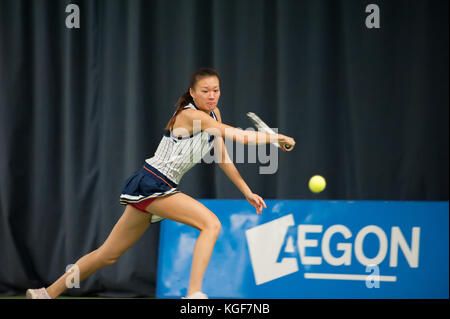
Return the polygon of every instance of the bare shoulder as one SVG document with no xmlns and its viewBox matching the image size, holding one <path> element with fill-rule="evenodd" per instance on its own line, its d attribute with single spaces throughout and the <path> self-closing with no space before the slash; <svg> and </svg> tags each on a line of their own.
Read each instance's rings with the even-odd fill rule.
<svg viewBox="0 0 450 319">
<path fill-rule="evenodd" d="M 184 109 L 186 110 L 182 110 L 178 115 L 185 119 L 190 121 L 195 120 L 201 120 L 206 118 L 207 120 L 208 116 L 205 113 L 199 110 L 191 109 Z"/>
<path fill-rule="evenodd" d="M 219 107 L 216 106 L 216 107 L 213 111 L 217 117 L 220 123 L 221 121 L 222 123 L 221 115 Z"/>
<path fill-rule="evenodd" d="M 211 117 L 206 113 L 202 111 L 193 109 L 184 109 L 177 115 L 184 119 L 189 121 L 198 120 L 206 120 L 210 121 Z M 217 117 L 220 123 L 221 121 L 222 123 L 221 114 L 219 108 L 216 105 L 216 107 L 213 111 Z"/>
</svg>

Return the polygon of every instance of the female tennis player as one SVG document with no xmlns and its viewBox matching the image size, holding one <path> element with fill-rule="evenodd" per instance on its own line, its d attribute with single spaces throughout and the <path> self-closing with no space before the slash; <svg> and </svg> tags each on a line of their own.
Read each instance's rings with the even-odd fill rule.
<svg viewBox="0 0 450 319">
<path fill-rule="evenodd" d="M 216 159 L 220 167 L 260 215 L 266 205 L 263 199 L 249 188 L 228 156 L 223 138 L 246 144 L 258 145 L 277 142 L 284 151 L 293 151 L 295 140 L 282 134 L 270 134 L 257 131 L 245 131 L 222 123 L 220 111 L 217 106 L 220 95 L 220 81 L 218 73 L 214 69 L 204 68 L 194 73 L 190 79 L 189 90 L 179 98 L 176 110 L 166 127 L 166 131 L 153 157 L 146 159 L 143 167 L 125 181 L 119 203 L 126 205 L 124 212 L 103 244 L 97 249 L 79 259 L 76 263 L 81 281 L 103 267 L 114 264 L 144 233 L 151 223 L 159 221 L 165 218 L 197 228 L 200 232 L 194 248 L 187 299 L 206 299 L 207 295 L 202 292 L 202 280 L 222 225 L 215 214 L 195 199 L 179 191 L 177 187 L 183 175 L 198 162 L 214 147 Z M 67 272 L 48 287 L 37 289 L 28 289 L 26 294 L 28 299 L 54 299 L 66 290 L 66 279 L 71 272 Z"/>
</svg>

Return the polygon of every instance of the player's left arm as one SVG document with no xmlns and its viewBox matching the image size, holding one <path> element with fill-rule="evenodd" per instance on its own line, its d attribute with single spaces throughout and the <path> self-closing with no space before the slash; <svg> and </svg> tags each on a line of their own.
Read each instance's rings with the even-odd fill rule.
<svg viewBox="0 0 450 319">
<path fill-rule="evenodd" d="M 214 149 L 218 162 L 219 167 L 222 169 L 227 176 L 235 185 L 242 193 L 249 202 L 249 203 L 255 207 L 257 214 L 261 214 L 263 207 L 267 209 L 267 207 L 263 199 L 258 195 L 253 193 L 241 176 L 234 164 L 230 158 L 226 149 L 223 137 L 217 135 L 214 142 Z M 217 107 L 214 111 L 217 117 L 219 122 L 222 123 L 220 111 Z"/>
</svg>

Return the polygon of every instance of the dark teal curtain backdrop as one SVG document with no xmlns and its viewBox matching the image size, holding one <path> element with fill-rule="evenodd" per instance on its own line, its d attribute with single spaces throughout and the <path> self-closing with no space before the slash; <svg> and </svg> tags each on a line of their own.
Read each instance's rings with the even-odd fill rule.
<svg viewBox="0 0 450 319">
<path fill-rule="evenodd" d="M 222 98 L 219 103 L 224 123 L 241 128 L 251 127 L 244 114 L 254 111 L 280 132 L 297 139 L 296 149 L 290 153 L 279 152 L 277 173 L 270 175 L 259 175 L 259 164 L 237 163 L 237 167 L 252 190 L 266 199 L 390 200 L 448 200 L 448 108 L 448 1 L 390 0 L 359 1 L 355 0 L 222 0 L 206 1 L 180 0 L 160 1 L 74 0 L 0 0 L 0 294 L 24 294 L 25 288 L 45 286 L 57 279 L 69 264 L 101 245 L 122 213 L 119 197 L 123 181 L 143 164 L 144 159 L 153 155 L 180 94 L 186 91 L 190 74 L 200 67 L 215 67 L 221 75 Z M 159 225 L 154 225 L 114 266 L 98 271 L 77 289 L 68 290 L 68 295 L 154 296 L 157 265 Z M 180 185 L 181 190 L 195 198 L 243 198 L 217 165 L 202 163 L 187 173 Z M 367 29 L 365 8 L 370 2 L 380 6 L 380 29 Z M 66 6 L 71 3 L 78 4 L 81 16 L 79 29 L 66 29 Z M 314 196 L 307 188 L 308 179 L 315 174 L 323 175 L 329 184 L 324 192 Z"/>
</svg>

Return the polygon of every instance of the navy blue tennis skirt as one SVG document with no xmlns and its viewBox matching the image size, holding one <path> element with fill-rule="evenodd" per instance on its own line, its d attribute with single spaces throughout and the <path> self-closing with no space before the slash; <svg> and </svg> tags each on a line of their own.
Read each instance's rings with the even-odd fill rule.
<svg viewBox="0 0 450 319">
<path fill-rule="evenodd" d="M 120 204 L 126 205 L 130 204 L 145 212 L 145 210 L 141 208 L 146 207 L 153 200 L 159 197 L 171 195 L 179 192 L 178 185 L 169 180 L 166 176 L 146 162 L 141 169 L 137 171 L 125 181 L 120 198 Z M 152 223 L 162 220 L 160 216 L 153 215 L 152 219 Z"/>
</svg>

